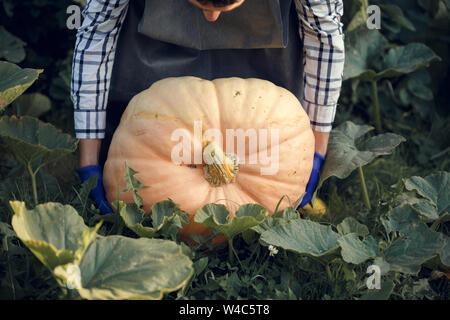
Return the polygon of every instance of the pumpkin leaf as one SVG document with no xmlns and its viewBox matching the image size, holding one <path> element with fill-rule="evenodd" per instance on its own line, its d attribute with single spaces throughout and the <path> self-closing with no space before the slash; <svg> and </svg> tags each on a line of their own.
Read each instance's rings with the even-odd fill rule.
<svg viewBox="0 0 450 320">
<path fill-rule="evenodd" d="M 390 49 L 383 58 L 383 61 L 381 66 L 383 71 L 379 72 L 374 79 L 376 81 L 385 78 L 389 78 L 396 77 L 413 72 L 424 67 L 428 67 L 431 62 L 441 60 L 431 49 L 422 43 L 410 43 L 405 46 L 401 46 Z"/>
<path fill-rule="evenodd" d="M 365 240 L 361 241 L 356 234 L 350 233 L 341 237 L 337 240 L 341 248 L 341 253 L 343 258 L 345 262 L 356 264 L 360 264 L 364 262 L 369 259 L 372 259 L 378 256 L 380 252 L 379 248 L 378 241 L 371 236 L 367 237 Z"/>
<path fill-rule="evenodd" d="M 439 253 L 441 261 L 445 266 L 450 267 L 450 237 L 444 237 L 444 244 L 440 252 Z"/>
<path fill-rule="evenodd" d="M 392 279 L 385 279 L 381 284 L 381 285 L 380 289 L 373 289 L 369 290 L 366 294 L 363 295 L 358 299 L 363 300 L 388 300 L 394 289 L 395 285 Z"/>
<path fill-rule="evenodd" d="M 81 273 L 82 286 L 78 291 L 81 297 L 85 299 L 108 299 L 112 300 L 123 299 L 161 299 L 165 293 L 178 290 L 188 282 L 194 272 L 191 260 L 182 252 L 181 247 L 174 242 L 167 240 L 142 238 L 134 239 L 121 236 L 111 236 L 107 237 L 101 237 L 92 242 L 82 259 L 79 265 Z"/>
<path fill-rule="evenodd" d="M 422 202 L 413 206 L 421 212 L 426 213 L 426 216 L 432 219 L 436 219 L 449 214 L 450 206 L 450 172 L 440 172 L 428 176 L 424 178 L 418 176 L 414 176 L 405 180 L 404 181 L 405 188 L 410 191 L 414 191 L 427 200 L 428 200 L 432 207 Z M 432 209 L 434 206 L 434 213 Z"/>
<path fill-rule="evenodd" d="M 300 219 L 300 213 L 292 207 L 286 207 L 284 210 L 276 212 L 275 214 L 267 216 L 265 220 L 260 224 L 256 226 L 250 229 L 261 235 L 264 231 L 269 230 L 279 225 L 285 224 L 294 219 Z"/>
<path fill-rule="evenodd" d="M 230 213 L 224 205 L 220 204 L 211 204 L 206 205 L 197 211 L 194 220 L 195 222 L 200 223 L 224 235 L 229 239 L 231 239 L 235 236 L 243 232 L 260 224 L 265 220 L 267 209 L 257 204 L 248 204 L 240 206 L 233 218 L 230 218 Z"/>
<path fill-rule="evenodd" d="M 445 244 L 445 239 L 443 234 L 432 231 L 423 224 L 420 224 L 413 229 L 415 230 L 409 230 L 409 233 L 394 241 L 389 247 L 384 250 L 384 258 L 389 264 L 391 270 L 411 274 L 417 274 L 420 270 L 422 264 L 443 252 L 443 248 Z"/>
<path fill-rule="evenodd" d="M 95 236 L 100 224 L 93 229 L 86 227 L 83 220 L 71 206 L 57 203 L 50 203 L 38 205 L 32 210 L 27 209 L 24 202 L 15 201 L 11 201 L 10 204 L 15 214 L 12 219 L 12 225 L 17 235 L 21 240 L 36 256 L 41 262 L 51 270 L 60 265 L 79 261 L 87 248 Z"/>
<path fill-rule="evenodd" d="M 350 8 L 345 7 L 348 13 L 348 11 L 352 12 L 348 15 L 348 17 L 352 17 L 351 21 L 347 24 L 346 33 L 348 33 L 356 29 L 362 25 L 366 25 L 366 23 L 368 19 L 367 6 L 368 8 L 368 1 L 366 0 L 355 0 L 350 3 Z"/>
<path fill-rule="evenodd" d="M 413 72 L 421 68 L 429 66 L 431 62 L 441 60 L 430 48 L 421 43 L 410 43 L 404 46 L 400 46 L 389 49 L 385 55 L 384 50 L 389 42 L 386 39 L 381 33 L 376 30 L 370 30 L 364 26 L 360 27 L 346 34 L 345 44 L 346 48 L 346 53 L 343 79 L 357 78 L 363 81 L 377 81 L 386 78 L 396 77 Z"/>
<path fill-rule="evenodd" d="M 362 237 L 366 237 L 369 233 L 368 227 L 358 222 L 355 218 L 351 217 L 346 217 L 337 227 L 339 234 L 344 235 L 352 233 Z"/>
<path fill-rule="evenodd" d="M 22 69 L 16 65 L 12 63 L 0 61 L 0 108 L 3 108 L 7 106 L 11 103 L 24 92 L 36 81 L 43 70 L 31 69 Z"/>
<path fill-rule="evenodd" d="M 24 47 L 26 43 L 21 40 L 10 33 L 2 26 L 0 26 L 0 59 L 5 59 L 11 62 L 15 63 L 19 63 L 24 60 L 26 55 Z"/>
<path fill-rule="evenodd" d="M 42 166 L 76 150 L 78 142 L 69 135 L 63 133 L 50 124 L 39 121 L 38 119 L 26 116 L 22 117 L 18 117 L 14 116 L 10 117 L 5 116 L 0 119 L 0 135 L 14 154 L 18 161 L 22 163 L 25 167 L 32 166 L 36 172 Z"/>
<path fill-rule="evenodd" d="M 51 109 L 51 103 L 50 99 L 46 96 L 40 93 L 33 93 L 31 94 L 25 94 L 21 96 L 14 101 L 12 105 L 14 109 L 13 113 L 18 116 L 24 116 L 26 115 L 37 118 L 47 112 Z"/>
<path fill-rule="evenodd" d="M 357 125 L 350 121 L 346 121 L 331 132 L 328 147 L 327 157 L 322 169 L 318 189 L 322 185 L 324 181 L 333 176 L 343 179 L 349 176 L 358 167 L 366 165 L 372 161 L 378 156 L 390 154 L 401 143 L 406 141 L 402 136 L 391 133 L 381 134 L 370 138 L 361 144 L 363 148 L 358 148 L 357 144 L 357 140 L 369 132 L 374 128 L 366 125 Z"/>
<path fill-rule="evenodd" d="M 409 234 L 415 230 L 417 226 L 423 223 L 417 213 L 411 206 L 406 204 L 397 207 L 391 210 L 387 213 L 385 218 L 380 218 L 381 222 L 383 225 L 387 233 L 398 232 L 403 235 Z"/>
<path fill-rule="evenodd" d="M 340 236 L 330 228 L 332 226 L 325 226 L 309 220 L 299 219 L 295 219 L 286 224 L 275 227 L 262 233 L 260 239 L 261 242 L 295 252 L 299 254 L 304 254 L 315 257 L 321 257 L 330 254 L 336 250 L 339 246 L 338 240 Z"/>
<path fill-rule="evenodd" d="M 118 206 L 120 215 L 123 218 L 125 225 L 141 237 L 153 238 L 162 234 L 170 236 L 173 239 L 175 239 L 179 228 L 183 227 L 184 225 L 188 224 L 188 214 L 179 209 L 179 206 L 171 200 L 167 200 L 154 204 L 152 207 L 152 212 L 151 216 L 145 214 L 143 210 L 137 207 L 136 203 L 128 204 L 121 201 Z"/>
<path fill-rule="evenodd" d="M 139 208 L 143 207 L 143 201 L 141 196 L 137 193 L 138 189 L 143 189 L 148 187 L 144 186 L 135 176 L 138 172 L 131 168 L 126 164 L 125 163 L 126 168 L 125 179 L 126 184 L 126 188 L 121 192 L 127 192 L 132 191 L 133 193 L 133 199 L 136 204 Z"/>
<path fill-rule="evenodd" d="M 414 31 L 416 30 L 412 22 L 408 19 L 405 16 L 402 9 L 399 6 L 391 4 L 387 5 L 388 4 L 379 4 L 379 6 L 384 14 L 385 14 L 393 21 L 399 25 L 409 30 Z"/>
<path fill-rule="evenodd" d="M 345 39 L 345 46 L 346 50 L 345 59 L 344 74 L 343 81 L 352 78 L 358 78 L 363 81 L 370 81 L 376 76 L 375 63 L 378 55 L 383 52 L 388 43 L 387 39 L 382 34 L 376 30 L 369 30 L 365 24 L 347 33 Z"/>
</svg>

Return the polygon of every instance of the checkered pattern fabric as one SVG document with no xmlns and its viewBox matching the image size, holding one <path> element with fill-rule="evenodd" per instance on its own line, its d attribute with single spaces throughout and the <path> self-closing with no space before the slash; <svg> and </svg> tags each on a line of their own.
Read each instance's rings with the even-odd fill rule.
<svg viewBox="0 0 450 320">
<path fill-rule="evenodd" d="M 89 0 L 83 12 L 83 22 L 77 33 L 72 70 L 71 96 L 74 106 L 75 131 L 77 139 L 103 139 L 105 135 L 107 101 L 118 36 L 125 18 L 130 0 Z M 299 35 L 303 41 L 304 73 L 304 99 L 302 103 L 310 118 L 313 130 L 324 132 L 331 131 L 341 87 L 344 63 L 344 40 L 343 27 L 340 21 L 343 11 L 343 0 L 294 0 L 299 20 Z"/>
</svg>

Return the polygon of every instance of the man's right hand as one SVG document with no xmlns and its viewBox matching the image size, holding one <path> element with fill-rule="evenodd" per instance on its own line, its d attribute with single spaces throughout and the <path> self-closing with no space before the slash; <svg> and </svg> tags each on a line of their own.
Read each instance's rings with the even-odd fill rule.
<svg viewBox="0 0 450 320">
<path fill-rule="evenodd" d="M 105 193 L 103 185 L 103 181 L 102 168 L 100 167 L 98 162 L 102 139 L 80 139 L 79 148 L 79 168 L 77 171 L 80 177 L 81 182 L 84 182 L 93 176 L 97 175 L 97 185 L 90 193 L 90 197 L 95 203 L 101 214 L 109 214 L 114 212 L 105 197 Z"/>
<path fill-rule="evenodd" d="M 97 165 L 93 165 L 76 169 L 80 177 L 81 182 L 84 182 L 93 176 L 97 175 L 97 184 L 95 188 L 91 190 L 90 195 L 91 199 L 96 203 L 96 207 L 100 210 L 100 214 L 104 215 L 107 214 L 112 214 L 113 210 L 109 204 L 105 197 L 105 193 L 103 185 L 103 177 L 101 167 Z"/>
</svg>

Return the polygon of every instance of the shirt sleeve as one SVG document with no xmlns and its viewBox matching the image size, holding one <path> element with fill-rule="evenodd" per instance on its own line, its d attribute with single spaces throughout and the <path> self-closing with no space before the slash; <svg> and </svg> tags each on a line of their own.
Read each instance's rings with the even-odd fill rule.
<svg viewBox="0 0 450 320">
<path fill-rule="evenodd" d="M 83 12 L 83 22 L 77 33 L 72 66 L 71 97 L 74 107 L 75 134 L 78 139 L 103 139 L 105 135 L 106 119 L 106 108 L 117 40 L 119 33 L 127 12 L 129 0 L 89 0 Z"/>
<path fill-rule="evenodd" d="M 304 85 L 304 94 L 302 104 L 310 118 L 312 130 L 323 132 L 330 132 L 334 120 L 342 83 L 345 55 L 343 26 L 341 19 L 343 12 L 343 0 L 295 0 L 296 7 L 299 20 L 299 33 L 303 41 Z"/>
</svg>

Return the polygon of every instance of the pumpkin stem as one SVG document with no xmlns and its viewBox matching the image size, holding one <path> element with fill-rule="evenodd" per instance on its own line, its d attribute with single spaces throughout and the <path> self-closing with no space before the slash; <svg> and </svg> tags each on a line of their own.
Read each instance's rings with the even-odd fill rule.
<svg viewBox="0 0 450 320">
<path fill-rule="evenodd" d="M 203 168 L 204 174 L 205 179 L 209 181 L 212 185 L 217 186 L 234 182 L 239 169 L 237 157 L 233 154 L 224 153 L 222 149 L 214 142 L 210 142 L 206 144 L 203 150 L 203 154 L 205 163 L 206 163 Z"/>
</svg>

